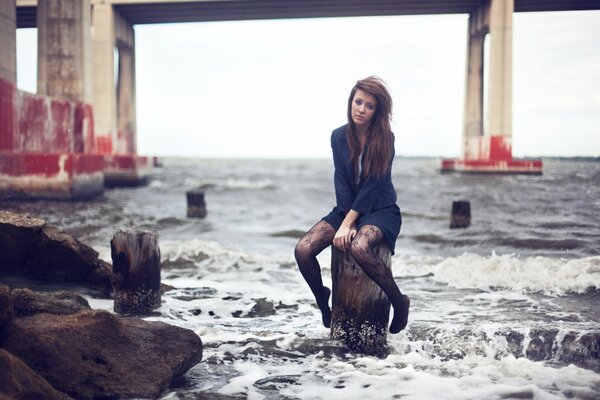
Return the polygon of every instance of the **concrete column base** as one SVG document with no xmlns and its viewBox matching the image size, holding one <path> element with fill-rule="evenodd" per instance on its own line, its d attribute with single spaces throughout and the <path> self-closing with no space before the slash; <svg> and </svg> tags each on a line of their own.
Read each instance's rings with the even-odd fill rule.
<svg viewBox="0 0 600 400">
<path fill-rule="evenodd" d="M 121 154 L 119 155 L 104 155 L 104 184 L 106 187 L 135 186 L 141 186 L 147 184 L 149 176 L 153 167 L 154 161 L 152 157 L 140 156 L 133 154 Z"/>
<path fill-rule="evenodd" d="M 520 160 L 512 158 L 511 136 L 481 136 L 479 137 L 467 137 L 464 144 L 465 148 L 465 155 L 464 159 L 442 159 L 441 172 L 453 172 L 492 173 L 521 174 L 542 174 L 543 164 L 541 160 Z"/>
<path fill-rule="evenodd" d="M 60 153 L 0 152 L 0 199 L 50 199 L 69 200 L 86 199 L 103 192 L 103 171 L 104 163 L 103 156 L 98 154 Z"/>
</svg>

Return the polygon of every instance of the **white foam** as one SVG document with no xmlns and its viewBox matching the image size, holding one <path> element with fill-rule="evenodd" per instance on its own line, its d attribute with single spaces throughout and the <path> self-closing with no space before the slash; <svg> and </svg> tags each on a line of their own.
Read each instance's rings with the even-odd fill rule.
<svg viewBox="0 0 600 400">
<path fill-rule="evenodd" d="M 522 259 L 513 255 L 498 255 L 494 253 L 488 257 L 468 253 L 455 257 L 450 257 L 437 262 L 435 258 L 415 264 L 406 263 L 404 258 L 395 258 L 394 263 L 394 272 L 396 276 L 418 273 L 422 275 L 433 274 L 434 280 L 456 288 L 474 288 L 485 290 L 492 288 L 504 288 L 529 292 L 543 292 L 547 294 L 562 295 L 568 292 L 574 292 L 581 293 L 590 288 L 600 289 L 600 256 L 572 260 L 543 257 L 530 257 Z"/>
</svg>

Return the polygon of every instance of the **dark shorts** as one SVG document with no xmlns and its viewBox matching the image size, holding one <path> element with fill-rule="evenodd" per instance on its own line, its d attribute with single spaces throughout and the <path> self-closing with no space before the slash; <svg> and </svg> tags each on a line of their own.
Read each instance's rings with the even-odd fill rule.
<svg viewBox="0 0 600 400">
<path fill-rule="evenodd" d="M 358 230 L 365 225 L 373 225 L 379 228 L 384 235 L 384 237 L 390 248 L 392 254 L 394 254 L 396 239 L 399 235 L 402 222 L 401 212 L 398 206 L 394 204 L 395 205 L 385 208 L 376 210 L 370 213 L 362 215 L 358 218 L 356 225 Z M 329 214 L 321 219 L 325 221 L 331 225 L 336 231 L 340 226 L 346 214 L 335 206 Z"/>
</svg>

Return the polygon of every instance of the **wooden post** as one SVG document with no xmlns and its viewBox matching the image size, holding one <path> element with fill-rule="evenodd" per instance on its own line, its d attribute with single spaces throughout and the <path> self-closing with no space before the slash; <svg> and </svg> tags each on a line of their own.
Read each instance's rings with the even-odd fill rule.
<svg viewBox="0 0 600 400">
<path fill-rule="evenodd" d="M 186 192 L 187 202 L 187 217 L 195 217 L 204 218 L 207 214 L 205 200 L 204 196 L 204 192 L 199 190 L 194 190 Z"/>
<path fill-rule="evenodd" d="M 390 303 L 386 295 L 364 272 L 354 259 L 349 252 L 342 252 L 332 246 L 332 305 L 331 338 L 342 341 L 350 350 L 365 354 L 385 357 L 388 353 L 387 338 Z M 376 248 L 377 255 L 386 261 L 386 266 L 391 269 L 391 254 L 387 245 L 383 244 Z"/>
<path fill-rule="evenodd" d="M 458 228 L 465 228 L 469 226 L 471 222 L 470 202 L 467 200 L 461 200 L 459 201 L 453 201 L 452 208 L 450 226 L 451 229 Z"/>
<path fill-rule="evenodd" d="M 158 233 L 154 231 L 133 229 L 118 229 L 110 243 L 113 269 L 114 311 L 121 314 L 146 314 L 159 307 L 161 302 L 160 285 L 161 262 L 160 257 L 160 250 L 158 246 Z"/>
</svg>

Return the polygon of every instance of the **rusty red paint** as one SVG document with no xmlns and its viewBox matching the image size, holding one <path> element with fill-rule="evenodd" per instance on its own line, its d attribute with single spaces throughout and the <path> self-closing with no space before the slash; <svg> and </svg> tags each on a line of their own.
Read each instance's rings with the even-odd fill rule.
<svg viewBox="0 0 600 400">
<path fill-rule="evenodd" d="M 61 173 L 65 173 L 67 177 L 71 178 L 79 175 L 99 173 L 103 171 L 104 163 L 103 155 L 95 154 L 55 153 L 0 153 L 0 174 L 17 177 L 32 176 L 55 177 Z"/>
<path fill-rule="evenodd" d="M 45 149 L 48 145 L 46 137 L 47 126 L 49 123 L 49 118 L 47 102 L 47 98 L 22 91 L 19 91 L 18 95 L 19 99 L 18 116 L 18 142 L 14 150 L 19 151 L 50 151 L 53 149 Z"/>
<path fill-rule="evenodd" d="M 77 153 L 89 153 L 93 151 L 94 147 L 94 128 L 93 109 L 90 104 L 80 103 L 76 103 L 74 111 L 74 121 L 73 144 L 73 150 Z"/>
<path fill-rule="evenodd" d="M 73 165 L 74 169 L 74 173 L 78 175 L 84 174 L 88 174 L 100 172 L 104 171 L 104 156 L 99 154 L 73 154 L 74 163 Z"/>
<path fill-rule="evenodd" d="M 506 136 L 490 136 L 490 144 L 489 159 L 498 161 L 503 160 L 512 160 L 512 155 L 511 138 Z"/>
<path fill-rule="evenodd" d="M 95 139 L 95 151 L 102 154 L 111 154 L 113 150 L 112 141 L 112 137 L 109 135 L 105 135 L 101 136 L 96 136 Z"/>
<path fill-rule="evenodd" d="M 0 151 L 8 151 L 13 150 L 15 145 L 16 125 L 17 118 L 16 117 L 16 85 L 10 81 L 0 78 Z"/>
<path fill-rule="evenodd" d="M 45 149 L 47 151 L 66 152 L 73 151 L 73 142 L 74 120 L 73 105 L 69 101 L 58 99 L 52 99 L 50 103 L 51 126 L 50 127 L 50 146 Z"/>
</svg>

